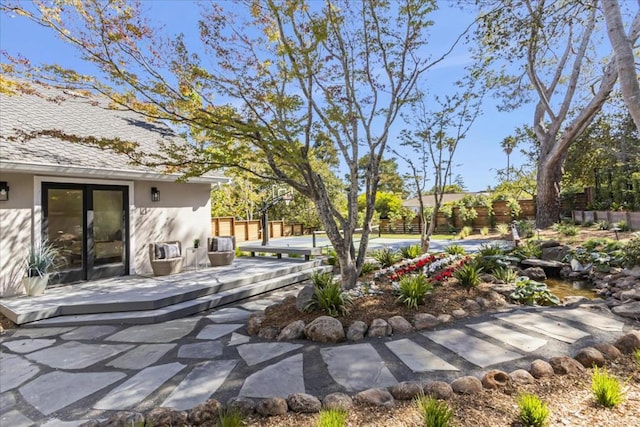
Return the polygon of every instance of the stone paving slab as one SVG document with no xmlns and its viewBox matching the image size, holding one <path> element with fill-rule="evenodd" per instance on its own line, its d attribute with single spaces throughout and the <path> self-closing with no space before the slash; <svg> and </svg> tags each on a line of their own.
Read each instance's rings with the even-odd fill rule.
<svg viewBox="0 0 640 427">
<path fill-rule="evenodd" d="M 107 341 L 129 342 L 142 343 L 164 343 L 171 342 L 184 337 L 193 331 L 200 318 L 198 317 L 187 318 L 169 321 L 157 324 L 132 326 L 106 338 Z"/>
<path fill-rule="evenodd" d="M 209 340 L 215 340 L 220 338 L 231 333 L 245 325 L 242 324 L 217 324 L 205 326 L 197 336 L 196 339 Z"/>
<path fill-rule="evenodd" d="M 22 328 L 17 330 L 12 336 L 12 338 L 20 337 L 39 338 L 43 338 L 63 334 L 72 330 L 75 327 L 50 327 L 48 328 Z"/>
<path fill-rule="evenodd" d="M 250 341 L 250 337 L 237 333 L 232 333 L 232 334 L 228 344 L 230 346 L 234 346 L 247 343 Z"/>
<path fill-rule="evenodd" d="M 448 363 L 444 360 L 435 355 L 410 339 L 403 339 L 384 343 L 388 348 L 392 352 L 408 367 L 414 372 L 424 372 L 444 370 L 453 371 L 458 371 L 458 368 Z"/>
<path fill-rule="evenodd" d="M 46 347 L 53 345 L 56 341 L 55 339 L 26 339 L 22 340 L 17 340 L 8 342 L 1 344 L 10 350 L 17 353 L 28 353 L 39 350 Z"/>
<path fill-rule="evenodd" d="M 58 346 L 51 347 L 28 354 L 26 357 L 31 360 L 58 369 L 81 369 L 86 368 L 103 360 L 107 359 L 132 348 L 132 345 L 124 344 L 87 344 L 76 342 L 68 342 Z"/>
<path fill-rule="evenodd" d="M 130 378 L 125 382 L 114 389 L 94 405 L 94 409 L 111 410 L 122 410 L 131 409 L 142 401 L 159 387 L 186 367 L 180 363 L 174 362 L 170 363 L 146 368 Z"/>
<path fill-rule="evenodd" d="M 591 334 L 576 328 L 574 328 L 560 321 L 554 319 L 548 318 L 536 313 L 528 312 L 518 310 L 511 313 L 504 313 L 494 314 L 493 317 L 500 319 L 518 326 L 550 337 L 568 343 L 572 343 Z"/>
<path fill-rule="evenodd" d="M 465 326 L 518 349 L 525 352 L 531 352 L 545 345 L 548 341 L 544 339 L 535 337 L 498 325 L 494 322 L 487 322 L 472 324 L 468 324 Z"/>
<path fill-rule="evenodd" d="M 206 341 L 202 342 L 182 345 L 179 349 L 178 354 L 178 358 L 205 359 L 212 359 L 221 356 L 224 348 L 221 342 L 217 341 Z"/>
<path fill-rule="evenodd" d="M 95 340 L 107 335 L 114 333 L 118 328 L 114 326 L 106 325 L 98 325 L 94 326 L 93 325 L 89 326 L 83 326 L 79 327 L 74 330 L 60 336 L 65 340 Z"/>
<path fill-rule="evenodd" d="M 5 394 L 0 394 L 0 414 L 7 412 L 14 407 L 16 403 L 16 399 L 13 393 L 3 393 Z"/>
<path fill-rule="evenodd" d="M 231 308 L 225 308 L 214 311 L 213 313 L 205 317 L 215 323 L 245 322 L 252 313 L 249 311 L 233 307 Z"/>
<path fill-rule="evenodd" d="M 48 415 L 94 393 L 120 380 L 126 376 L 124 373 L 116 372 L 67 373 L 68 372 L 55 371 L 42 375 L 19 389 L 22 397 L 44 415 Z"/>
<path fill-rule="evenodd" d="M 4 353 L 0 353 L 0 394 L 19 386 L 36 375 L 40 372 L 40 368 L 22 357 L 15 355 L 11 355 Z"/>
<path fill-rule="evenodd" d="M 107 364 L 107 366 L 112 366 L 119 369 L 126 369 L 139 370 L 147 367 L 155 363 L 169 351 L 174 348 L 177 344 L 143 344 L 136 347 Z"/>
<path fill-rule="evenodd" d="M 11 410 L 0 415 L 0 426 L 12 427 L 29 426 L 36 425 L 32 420 L 16 410 Z"/>
<path fill-rule="evenodd" d="M 595 313 L 593 311 L 581 309 L 547 309 L 543 310 L 544 315 L 549 315 L 569 320 L 599 329 L 605 331 L 614 332 L 618 332 L 623 330 L 624 323 L 609 317 Z"/>
<path fill-rule="evenodd" d="M 282 342 L 268 342 L 266 343 L 245 344 L 237 347 L 238 352 L 248 366 L 252 366 L 274 358 L 281 355 L 292 351 L 301 348 L 303 344 L 294 344 Z"/>
<path fill-rule="evenodd" d="M 237 364 L 237 360 L 222 360 L 220 361 L 210 361 L 196 366 L 172 392 L 161 405 L 163 407 L 171 407 L 180 410 L 187 410 L 197 405 L 206 401 L 211 395 L 217 391 Z"/>
<path fill-rule="evenodd" d="M 305 389 L 303 369 L 303 354 L 297 354 L 265 368 L 247 377 L 238 395 L 253 398 L 281 397 L 286 398 L 289 394 L 298 393 L 304 393 Z"/>
<path fill-rule="evenodd" d="M 56 418 L 52 418 L 47 421 L 38 427 L 78 427 L 91 420 L 88 419 L 81 420 L 75 421 L 62 421 Z"/>
<path fill-rule="evenodd" d="M 371 344 L 351 344 L 338 347 L 323 348 L 320 352 L 330 374 L 334 381 L 342 386 L 348 391 L 358 391 L 370 388 L 379 387 L 386 387 L 397 384 L 397 380 L 386 366 L 384 361 Z"/>
<path fill-rule="evenodd" d="M 488 342 L 467 334 L 461 330 L 453 329 L 441 330 L 421 333 L 426 337 L 459 355 L 461 357 L 482 368 L 492 365 L 517 359 L 523 357 L 521 354 L 507 350 Z"/>
</svg>

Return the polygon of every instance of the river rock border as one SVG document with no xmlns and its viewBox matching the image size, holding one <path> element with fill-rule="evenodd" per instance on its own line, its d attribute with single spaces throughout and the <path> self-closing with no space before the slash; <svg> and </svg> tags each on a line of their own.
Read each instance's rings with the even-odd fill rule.
<svg viewBox="0 0 640 427">
<path fill-rule="evenodd" d="M 286 399 L 278 397 L 256 400 L 243 397 L 233 398 L 226 403 L 225 408 L 238 411 L 245 417 L 257 414 L 264 417 L 283 415 L 289 413 L 317 413 L 323 408 L 349 410 L 355 403 L 371 406 L 393 407 L 396 400 L 411 400 L 422 393 L 431 395 L 439 399 L 446 400 L 455 394 L 477 394 L 487 390 L 497 390 L 511 388 L 519 384 L 533 384 L 537 379 L 559 375 L 569 375 L 580 374 L 593 365 L 601 366 L 618 358 L 623 354 L 630 354 L 640 348 L 640 330 L 632 330 L 612 343 L 603 343 L 580 349 L 572 358 L 566 355 L 553 357 L 546 361 L 541 359 L 535 360 L 531 363 L 529 370 L 519 369 L 509 373 L 498 370 L 489 370 L 480 379 L 474 376 L 462 376 L 449 383 L 441 381 L 433 381 L 422 384 L 412 381 L 404 381 L 387 388 L 375 388 L 364 390 L 352 396 L 339 392 L 329 394 L 321 398 L 305 393 L 290 394 Z M 106 421 L 93 420 L 83 423 L 80 427 L 103 427 L 117 425 L 151 425 L 155 427 L 170 426 L 205 426 L 217 421 L 224 405 L 214 399 L 210 399 L 188 411 L 180 411 L 169 408 L 158 407 L 145 414 L 138 412 L 118 412 Z"/>
</svg>

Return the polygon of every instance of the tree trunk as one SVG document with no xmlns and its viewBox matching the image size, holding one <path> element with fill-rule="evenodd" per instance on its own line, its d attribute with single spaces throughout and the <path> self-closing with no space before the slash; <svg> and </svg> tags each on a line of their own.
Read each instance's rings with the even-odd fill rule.
<svg viewBox="0 0 640 427">
<path fill-rule="evenodd" d="M 561 164 L 544 163 L 544 159 L 540 158 L 537 176 L 536 218 L 536 228 L 546 228 L 559 221 L 560 217 L 560 186 L 562 175 Z"/>
<path fill-rule="evenodd" d="M 353 258 L 349 252 L 344 252 L 341 256 L 339 255 L 338 257 L 340 265 L 341 281 L 341 285 L 343 289 L 350 289 L 354 288 L 357 282 L 358 274 L 357 270 L 356 265 Z"/>
</svg>

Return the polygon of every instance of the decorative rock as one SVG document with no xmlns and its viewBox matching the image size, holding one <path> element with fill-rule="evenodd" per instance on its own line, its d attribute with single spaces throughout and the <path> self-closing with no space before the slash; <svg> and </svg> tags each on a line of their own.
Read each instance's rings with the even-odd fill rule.
<svg viewBox="0 0 640 427">
<path fill-rule="evenodd" d="M 157 426 L 180 426 L 187 425 L 187 413 L 183 411 L 179 411 L 170 408 L 158 407 L 151 410 L 146 417 L 146 425 Z"/>
<path fill-rule="evenodd" d="M 452 321 L 452 316 L 448 314 L 441 314 L 436 317 L 439 323 L 448 323 Z"/>
<path fill-rule="evenodd" d="M 514 284 L 496 284 L 492 285 L 492 290 L 497 293 L 507 297 L 516 289 L 516 285 Z"/>
<path fill-rule="evenodd" d="M 214 399 L 208 399 L 208 400 L 192 408 L 188 413 L 188 420 L 190 424 L 195 426 L 206 425 L 212 425 L 216 423 L 219 418 L 219 413 L 222 406 L 220 402 Z"/>
<path fill-rule="evenodd" d="M 478 378 L 471 376 L 465 376 L 455 380 L 451 383 L 451 387 L 453 391 L 459 394 L 476 394 L 481 392 L 483 388 L 482 383 Z"/>
<path fill-rule="evenodd" d="M 261 328 L 261 326 L 265 319 L 265 315 L 262 313 L 254 313 L 249 316 L 247 323 L 247 333 L 252 336 L 257 334 Z"/>
<path fill-rule="evenodd" d="M 597 350 L 601 352 L 606 360 L 614 361 L 622 355 L 619 349 L 613 345 L 608 343 L 601 343 L 603 344 L 598 344 L 594 346 Z"/>
<path fill-rule="evenodd" d="M 280 329 L 274 326 L 268 326 L 270 327 L 261 328 L 257 335 L 259 337 L 265 339 L 272 340 L 277 338 L 280 332 Z"/>
<path fill-rule="evenodd" d="M 546 273 L 545 273 L 543 268 L 539 267 L 530 267 L 523 270 L 523 274 L 533 280 L 538 281 L 543 281 L 547 279 Z"/>
<path fill-rule="evenodd" d="M 465 310 L 461 309 L 454 309 L 451 314 L 454 318 L 459 319 L 465 318 L 467 316 L 467 312 Z"/>
<path fill-rule="evenodd" d="M 352 322 L 347 331 L 346 338 L 349 341 L 355 342 L 364 339 L 365 334 L 368 328 L 366 323 L 362 321 L 357 320 Z"/>
<path fill-rule="evenodd" d="M 328 343 L 333 343 L 340 342 L 345 340 L 345 334 L 341 322 L 334 318 L 329 316 L 320 316 L 305 327 L 305 335 L 312 341 Z"/>
<path fill-rule="evenodd" d="M 605 361 L 604 355 L 598 350 L 592 347 L 586 347 L 578 351 L 578 353 L 573 357 L 586 368 L 591 368 L 595 365 L 600 367 L 604 365 Z"/>
<path fill-rule="evenodd" d="M 506 372 L 499 370 L 489 370 L 483 377 L 481 381 L 483 387 L 487 389 L 497 389 L 506 387 L 511 385 L 512 381 L 511 377 Z"/>
<path fill-rule="evenodd" d="M 582 364 L 570 357 L 566 356 L 558 356 L 550 358 L 549 363 L 553 369 L 555 374 L 562 375 L 566 375 L 577 374 L 582 372 L 585 370 Z"/>
<path fill-rule="evenodd" d="M 547 362 L 540 359 L 532 361 L 529 371 L 533 377 L 537 379 L 545 377 L 550 377 L 554 375 L 554 370 L 552 366 Z"/>
<path fill-rule="evenodd" d="M 84 422 L 77 427 L 101 427 L 106 426 L 109 421 L 108 419 L 105 423 L 101 423 L 100 420 L 95 419 L 91 419 L 89 420 Z M 144 418 L 143 416 L 142 421 L 138 422 L 138 424 L 116 424 L 119 425 L 137 425 L 141 423 L 143 423 L 140 425 L 144 425 Z"/>
<path fill-rule="evenodd" d="M 417 313 L 414 317 L 413 321 L 415 330 L 419 330 L 430 329 L 438 325 L 439 322 L 437 318 L 431 314 L 425 313 Z"/>
<path fill-rule="evenodd" d="M 636 330 L 632 330 L 617 340 L 614 345 L 624 354 L 629 354 L 633 353 L 636 349 L 640 349 L 640 331 Z"/>
<path fill-rule="evenodd" d="M 304 338 L 305 321 L 301 320 L 297 320 L 290 323 L 286 326 L 282 330 L 279 334 L 276 339 L 279 341 L 288 340 L 292 340 Z"/>
<path fill-rule="evenodd" d="M 565 266 L 561 268 L 560 273 L 559 273 L 561 278 L 568 278 L 572 272 L 572 268 L 569 266 Z"/>
<path fill-rule="evenodd" d="M 422 392 L 422 387 L 418 383 L 410 381 L 403 381 L 388 388 L 389 391 L 396 400 L 411 400 Z"/>
<path fill-rule="evenodd" d="M 482 283 L 496 283 L 497 281 L 496 277 L 488 273 L 481 273 L 479 276 L 480 279 Z"/>
<path fill-rule="evenodd" d="M 294 295 L 289 295 L 285 297 L 282 302 L 285 305 L 291 305 L 296 303 L 297 301 L 297 297 Z"/>
<path fill-rule="evenodd" d="M 624 291 L 620 293 L 620 300 L 624 301 L 631 300 L 640 300 L 640 287 Z"/>
<path fill-rule="evenodd" d="M 247 417 L 253 415 L 256 409 L 256 402 L 252 399 L 245 397 L 240 396 L 238 397 L 232 398 L 227 401 L 226 407 L 231 410 L 236 411 L 244 417 Z"/>
<path fill-rule="evenodd" d="M 478 306 L 480 310 L 485 310 L 491 307 L 491 302 L 489 299 L 481 297 L 477 297 L 475 300 L 475 301 Z"/>
<path fill-rule="evenodd" d="M 344 393 L 336 392 L 326 395 L 322 401 L 322 406 L 327 409 L 339 409 L 346 410 L 350 409 L 353 405 L 353 401 L 351 397 Z"/>
<path fill-rule="evenodd" d="M 277 302 L 275 303 L 270 305 L 265 308 L 264 311 L 265 316 L 267 316 L 273 313 L 274 311 L 279 309 L 283 307 L 284 306 L 283 302 Z"/>
<path fill-rule="evenodd" d="M 143 425 L 145 424 L 145 419 L 144 415 L 138 412 L 125 411 L 121 411 L 112 416 L 108 418 L 106 422 L 102 423 L 98 423 L 98 425 L 110 426 L 114 426 Z"/>
<path fill-rule="evenodd" d="M 287 401 L 288 406 L 291 411 L 301 413 L 315 413 L 320 411 L 321 407 L 321 402 L 316 397 L 306 393 L 296 393 L 288 396 Z"/>
<path fill-rule="evenodd" d="M 257 406 L 255 411 L 262 416 L 270 416 L 285 415 L 288 410 L 287 402 L 285 399 L 277 397 L 273 397 L 262 400 Z"/>
<path fill-rule="evenodd" d="M 620 316 L 630 318 L 636 319 L 640 319 L 640 301 L 636 301 L 616 306 L 612 310 L 612 312 Z"/>
<path fill-rule="evenodd" d="M 303 312 L 306 306 L 313 297 L 315 290 L 314 285 L 307 285 L 301 289 L 297 296 L 296 301 L 296 309 L 301 312 Z"/>
<path fill-rule="evenodd" d="M 509 375 L 512 381 L 518 384 L 531 384 L 535 382 L 535 380 L 533 376 L 527 371 L 523 369 L 519 369 L 510 373 Z"/>
<path fill-rule="evenodd" d="M 543 249 L 548 248 L 557 247 L 561 245 L 560 242 L 553 240 L 546 240 L 541 242 L 540 243 L 540 248 Z"/>
<path fill-rule="evenodd" d="M 567 296 L 562 299 L 562 304 L 566 306 L 573 305 L 577 305 L 583 303 L 585 303 L 590 301 L 589 299 L 583 296 Z"/>
<path fill-rule="evenodd" d="M 380 406 L 389 407 L 393 406 L 394 402 L 394 398 L 388 390 L 380 388 L 372 388 L 360 392 L 356 394 L 355 399 L 359 403 L 372 406 Z"/>
<path fill-rule="evenodd" d="M 569 252 L 569 247 L 565 246 L 561 246 L 557 245 L 557 246 L 542 248 L 541 259 L 545 261 L 556 261 L 561 262 Z"/>
<path fill-rule="evenodd" d="M 488 294 L 489 301 L 494 305 L 498 307 L 499 307 L 503 306 L 507 304 L 505 297 L 498 292 L 494 290 L 490 290 Z"/>
<path fill-rule="evenodd" d="M 635 265 L 632 269 L 626 269 L 622 270 L 622 274 L 626 276 L 634 277 L 635 278 L 640 279 L 640 266 Z"/>
<path fill-rule="evenodd" d="M 391 335 L 392 329 L 390 325 L 383 319 L 374 319 L 371 324 L 368 330 L 367 335 L 369 337 L 376 338 L 385 337 Z"/>
<path fill-rule="evenodd" d="M 388 319 L 388 323 L 392 329 L 392 333 L 402 334 L 406 334 L 412 332 L 414 330 L 410 323 L 403 317 L 398 315 L 399 316 L 394 316 Z"/>
<path fill-rule="evenodd" d="M 449 399 L 453 395 L 453 391 L 452 387 L 448 383 L 441 381 L 434 381 L 426 384 L 424 388 L 425 393 L 432 396 L 437 399 Z"/>
<path fill-rule="evenodd" d="M 481 309 L 480 304 L 474 300 L 468 299 L 463 303 L 463 308 L 468 312 L 479 312 Z"/>
</svg>

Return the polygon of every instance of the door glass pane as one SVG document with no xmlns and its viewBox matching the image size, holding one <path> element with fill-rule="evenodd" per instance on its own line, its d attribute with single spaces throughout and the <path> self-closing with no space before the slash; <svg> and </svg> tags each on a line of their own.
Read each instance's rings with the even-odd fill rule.
<svg viewBox="0 0 640 427">
<path fill-rule="evenodd" d="M 94 265 L 117 263 L 123 263 L 123 238 L 124 232 L 123 209 L 123 193 L 119 190 L 93 190 L 93 203 L 94 213 L 93 217 L 94 249 Z"/>
<path fill-rule="evenodd" d="M 82 190 L 63 189 L 49 189 L 47 193 L 48 213 L 47 219 L 48 223 L 47 230 L 49 241 L 58 248 L 61 256 L 61 264 L 58 268 L 61 270 L 70 270 L 82 268 L 83 261 L 82 256 L 82 248 L 84 239 L 83 232 L 83 194 Z"/>
</svg>

